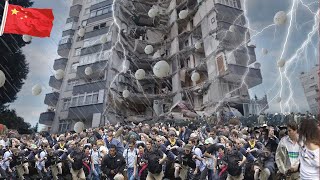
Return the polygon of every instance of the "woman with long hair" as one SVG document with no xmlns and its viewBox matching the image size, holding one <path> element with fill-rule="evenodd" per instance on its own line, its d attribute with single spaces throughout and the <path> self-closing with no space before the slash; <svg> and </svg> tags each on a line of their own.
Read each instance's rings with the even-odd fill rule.
<svg viewBox="0 0 320 180">
<path fill-rule="evenodd" d="M 312 119 L 306 119 L 301 122 L 299 130 L 299 134 L 302 145 L 300 155 L 300 176 L 301 180 L 318 179 L 319 179 L 320 171 L 320 131 L 317 124 L 316 120 Z"/>
</svg>

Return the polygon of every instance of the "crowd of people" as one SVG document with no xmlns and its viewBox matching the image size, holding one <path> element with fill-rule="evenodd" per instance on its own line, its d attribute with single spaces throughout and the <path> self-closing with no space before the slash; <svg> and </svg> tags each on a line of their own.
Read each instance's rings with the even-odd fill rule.
<svg viewBox="0 0 320 180">
<path fill-rule="evenodd" d="M 283 126 L 273 126 L 267 123 L 257 127 L 244 126 L 239 123 L 233 122 L 213 125 L 209 123 L 201 125 L 194 123 L 188 126 L 161 123 L 149 124 L 110 125 L 103 127 L 87 129 L 80 133 L 68 132 L 61 134 L 51 134 L 47 132 L 31 135 L 7 134 L 1 136 L 0 143 L 0 152 L 1 156 L 0 171 L 1 179 L 64 179 L 83 180 L 88 179 L 97 180 L 101 179 L 156 180 L 166 179 L 171 180 L 179 179 L 184 180 L 221 180 L 261 180 L 276 179 L 295 180 L 299 179 L 306 180 L 319 180 L 320 166 L 320 131 L 316 120 L 309 117 L 298 122 L 290 120 Z"/>
</svg>

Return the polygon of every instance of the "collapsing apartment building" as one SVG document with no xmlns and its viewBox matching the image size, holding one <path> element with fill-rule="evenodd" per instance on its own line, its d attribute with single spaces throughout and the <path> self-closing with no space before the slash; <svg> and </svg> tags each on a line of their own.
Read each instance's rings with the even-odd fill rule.
<svg viewBox="0 0 320 180">
<path fill-rule="evenodd" d="M 243 115 L 260 112 L 268 108 L 266 96 L 261 100 L 251 100 L 247 90 L 262 83 L 260 64 L 256 63 L 255 46 L 248 44 L 250 38 L 240 0 L 147 0 L 123 0 L 115 3 L 115 19 L 120 29 L 119 36 L 120 44 L 125 50 L 120 53 L 125 53 L 124 57 L 120 55 L 120 59 L 123 60 L 123 69 L 117 69 L 121 73 L 116 77 L 115 84 L 110 86 L 114 98 L 110 102 L 121 102 L 114 109 L 110 108 L 110 112 L 116 108 L 116 114 L 120 114 L 131 121 L 150 120 L 160 116 L 180 118 L 184 116 L 195 116 L 199 113 L 209 115 L 226 107 L 237 109 Z M 169 72 L 167 76 L 159 78 L 154 71 L 159 61 L 166 61 L 169 66 Z M 144 78 L 137 80 L 134 73 L 142 69 L 146 74 Z M 171 112 L 177 105 L 179 113 Z M 159 65 L 159 68 L 167 68 L 164 66 Z M 248 68 L 249 64 L 254 67 Z"/>
<path fill-rule="evenodd" d="M 73 129 L 73 125 L 79 121 L 83 121 L 86 127 L 95 127 L 109 123 L 115 123 L 123 121 L 143 121 L 165 119 L 170 117 L 175 119 L 193 117 L 202 114 L 209 115 L 227 107 L 236 109 L 244 115 L 253 114 L 263 111 L 268 107 L 267 98 L 252 101 L 247 90 L 262 83 L 260 64 L 256 63 L 255 46 L 248 45 L 250 37 L 242 8 L 244 4 L 239 0 L 120 0 L 74 0 L 58 48 L 58 53 L 62 58 L 54 60 L 54 70 L 64 70 L 64 75 L 62 79 L 52 76 L 49 85 L 53 88 L 53 92 L 46 95 L 44 102 L 48 105 L 48 111 L 41 114 L 39 122 L 48 126 L 52 132 L 62 132 Z"/>
</svg>

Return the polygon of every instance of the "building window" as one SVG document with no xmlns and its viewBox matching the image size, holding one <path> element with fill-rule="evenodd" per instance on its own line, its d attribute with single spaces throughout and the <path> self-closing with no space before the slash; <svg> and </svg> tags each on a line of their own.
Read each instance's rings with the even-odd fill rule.
<svg viewBox="0 0 320 180">
<path fill-rule="evenodd" d="M 65 99 L 63 103 L 63 110 L 66 111 L 69 109 L 71 101 L 70 99 Z"/>
<path fill-rule="evenodd" d="M 79 63 L 73 63 L 71 67 L 71 71 L 69 72 L 74 73 L 78 70 L 77 69 L 78 65 L 79 67 Z"/>
<path fill-rule="evenodd" d="M 63 44 L 70 43 L 72 39 L 70 36 L 65 36 L 60 40 L 59 44 Z"/>
<path fill-rule="evenodd" d="M 224 5 L 236 8 L 239 8 L 237 0 L 216 0 L 216 2 Z"/>
<path fill-rule="evenodd" d="M 101 8 L 97 9 L 96 9 L 90 12 L 90 18 L 98 16 L 109 13 L 110 12 L 112 12 L 112 6 L 110 5 L 108 5 Z"/>
<path fill-rule="evenodd" d="M 90 13 L 90 8 L 86 8 L 84 14 L 86 15 Z"/>
<path fill-rule="evenodd" d="M 93 27 L 93 30 L 98 30 L 106 27 L 106 23 L 102 23 L 98 25 Z"/>
<path fill-rule="evenodd" d="M 84 41 L 83 48 L 92 46 L 98 44 L 102 43 L 100 41 L 101 36 L 104 36 L 102 35 L 99 36 L 97 36 L 90 38 L 89 38 L 85 40 Z"/>
<path fill-rule="evenodd" d="M 62 133 L 68 131 L 70 129 L 71 123 L 72 122 L 68 121 L 62 120 L 64 121 L 60 121 L 59 126 L 59 132 Z"/>
<path fill-rule="evenodd" d="M 72 88 L 80 82 L 77 80 L 71 80 L 69 81 L 68 82 L 66 87 L 66 91 L 70 91 L 74 89 Z"/>
<path fill-rule="evenodd" d="M 99 92 L 94 92 L 92 93 L 88 93 L 77 95 L 72 97 L 71 105 L 72 107 L 79 106 L 94 104 L 97 104 L 98 102 Z"/>
<path fill-rule="evenodd" d="M 80 95 L 78 101 L 78 105 L 80 106 L 84 104 L 84 95 Z"/>
<path fill-rule="evenodd" d="M 75 51 L 74 56 L 80 56 L 81 52 L 81 48 L 76 48 Z"/>
<path fill-rule="evenodd" d="M 81 24 L 83 28 L 84 27 L 87 25 L 87 20 L 83 20 Z"/>
</svg>

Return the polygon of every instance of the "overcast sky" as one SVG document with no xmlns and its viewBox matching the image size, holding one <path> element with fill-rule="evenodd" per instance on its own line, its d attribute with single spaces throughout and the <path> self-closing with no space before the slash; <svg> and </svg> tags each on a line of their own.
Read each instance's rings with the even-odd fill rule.
<svg viewBox="0 0 320 180">
<path fill-rule="evenodd" d="M 274 84 L 279 77 L 279 72 L 276 63 L 283 51 L 283 58 L 288 59 L 292 57 L 307 38 L 314 24 L 314 14 L 317 10 L 318 4 L 318 0 L 295 0 L 302 2 L 310 8 L 308 9 L 300 4 L 295 6 L 289 37 L 285 49 L 283 47 L 289 27 L 290 17 L 290 11 L 294 0 L 250 0 L 246 0 L 246 8 L 245 12 L 251 29 L 251 35 L 253 39 L 251 43 L 256 45 L 256 49 L 257 61 L 261 63 L 261 69 L 264 83 L 250 90 L 252 95 L 256 94 L 260 98 L 266 93 L 270 102 L 268 112 L 274 112 L 279 111 L 279 104 L 272 100 L 280 90 L 280 83 Z M 54 74 L 53 67 L 53 61 L 58 58 L 57 51 L 58 43 L 61 38 L 61 33 L 69 12 L 70 1 L 62 0 L 35 0 L 33 7 L 38 8 L 53 8 L 55 18 L 53 30 L 50 38 L 34 38 L 31 44 L 26 46 L 23 50 L 29 64 L 30 70 L 27 80 L 18 95 L 18 99 L 10 107 L 15 108 L 19 116 L 23 117 L 26 121 L 34 125 L 38 122 L 40 113 L 46 111 L 47 107 L 44 103 L 45 94 L 52 91 L 48 84 L 50 76 Z M 318 63 L 317 55 L 318 41 L 318 33 L 316 33 L 298 58 L 294 59 L 288 67 L 290 74 L 289 78 L 292 84 L 293 97 L 300 111 L 305 111 L 309 109 L 303 91 L 299 78 L 300 72 L 307 72 Z M 273 17 L 277 11 L 285 11 L 288 15 L 288 22 L 282 26 L 273 26 L 262 31 L 267 26 L 273 24 Z M 43 88 L 42 94 L 38 96 L 32 96 L 31 91 L 33 85 L 40 84 Z M 284 84 L 284 94 L 289 95 L 288 85 Z M 262 55 L 262 48 L 268 49 L 269 53 L 266 55 Z M 297 107 L 290 110 L 298 111 Z M 282 100 L 288 97 L 283 95 Z"/>
</svg>

